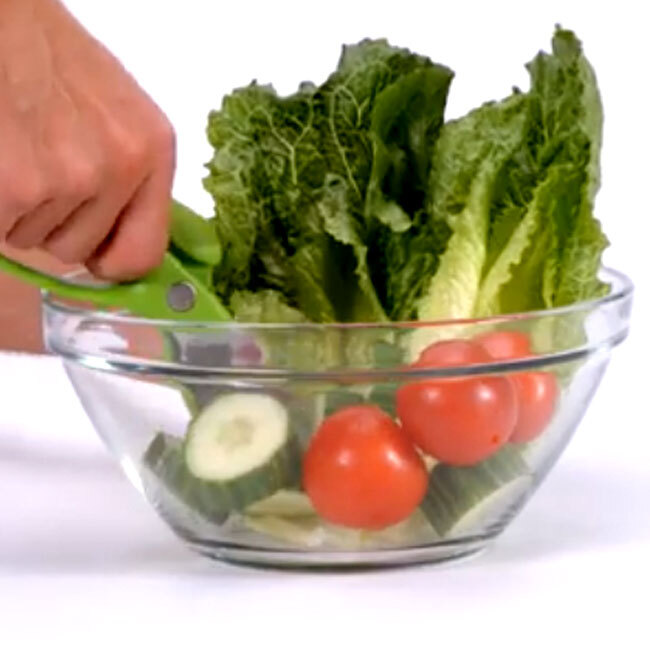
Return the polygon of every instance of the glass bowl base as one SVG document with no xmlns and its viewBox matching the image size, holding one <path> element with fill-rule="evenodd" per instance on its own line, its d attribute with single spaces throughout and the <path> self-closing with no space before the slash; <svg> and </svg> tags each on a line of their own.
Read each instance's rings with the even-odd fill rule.
<svg viewBox="0 0 650 650">
<path fill-rule="evenodd" d="M 349 551 L 302 551 L 252 547 L 195 540 L 188 542 L 191 549 L 208 558 L 233 564 L 262 568 L 270 568 L 308 570 L 342 570 L 383 569 L 425 564 L 444 564 L 471 558 L 486 550 L 493 538 L 475 539 L 464 541 L 431 544 L 424 546 L 394 549 L 366 550 L 357 552 Z"/>
</svg>

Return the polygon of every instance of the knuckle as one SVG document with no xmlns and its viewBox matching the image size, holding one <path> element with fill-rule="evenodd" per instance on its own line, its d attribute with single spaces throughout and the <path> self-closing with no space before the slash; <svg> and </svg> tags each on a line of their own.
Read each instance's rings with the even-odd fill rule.
<svg viewBox="0 0 650 650">
<path fill-rule="evenodd" d="M 133 277 L 139 277 L 144 275 L 156 268 L 162 263 L 166 247 L 158 244 L 154 245 L 150 244 L 141 249 L 136 257 L 132 253 L 125 256 L 123 266 L 124 272 Z"/>
<path fill-rule="evenodd" d="M 140 248 L 137 255 L 133 255 L 133 248 L 125 244 L 110 251 L 93 261 L 93 272 L 100 277 L 112 280 L 133 280 L 144 276 L 161 264 L 166 250 L 166 244 L 149 244 Z"/>
<path fill-rule="evenodd" d="M 176 138 L 174 128 L 164 115 L 157 113 L 140 129 L 130 129 L 114 134 L 113 152 L 111 163 L 114 174 L 118 179 L 131 182 L 138 181 L 148 175 L 152 167 L 156 167 L 163 163 L 171 166 L 175 163 L 176 151 Z"/>
<path fill-rule="evenodd" d="M 170 122 L 165 118 L 163 117 L 155 122 L 152 128 L 152 139 L 157 152 L 160 152 L 167 155 L 172 158 L 175 157 L 176 147 L 176 137 L 174 129 Z"/>
<path fill-rule="evenodd" d="M 119 148 L 119 154 L 117 158 L 114 162 L 117 174 L 119 178 L 130 180 L 135 180 L 143 176 L 143 172 L 147 164 L 147 160 L 148 156 L 146 142 L 141 138 L 130 138 L 122 143 Z"/>
<path fill-rule="evenodd" d="M 52 197 L 52 193 L 49 188 L 43 177 L 33 174 L 23 173 L 12 179 L 6 186 L 5 191 L 6 195 L 5 199 L 14 211 L 20 214 L 26 214 L 31 212 Z"/>
<path fill-rule="evenodd" d="M 121 182 L 138 183 L 145 171 L 148 154 L 146 139 L 141 132 L 121 125 L 113 128 L 110 133 L 105 149 L 107 173 L 111 180 Z"/>
<path fill-rule="evenodd" d="M 89 199 L 97 194 L 101 185 L 101 174 L 98 166 L 93 163 L 77 159 L 79 160 L 68 161 L 66 174 L 67 180 L 67 190 L 71 198 L 75 200 L 85 200 Z"/>
</svg>

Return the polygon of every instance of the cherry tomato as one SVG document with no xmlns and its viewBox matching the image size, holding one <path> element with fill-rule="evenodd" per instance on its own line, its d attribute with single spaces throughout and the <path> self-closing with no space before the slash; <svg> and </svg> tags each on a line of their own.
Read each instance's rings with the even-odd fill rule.
<svg viewBox="0 0 650 650">
<path fill-rule="evenodd" d="M 428 477 L 423 460 L 397 424 L 389 416 L 376 406 L 361 405 L 344 408 L 324 420 L 310 441 L 303 463 L 303 480 L 304 488 L 317 512 L 326 520 L 340 525 L 371 530 L 378 530 L 406 519 L 417 507 L 423 498 L 427 487 Z"/>
<path fill-rule="evenodd" d="M 513 432 L 517 417 L 517 405 L 515 392 L 510 380 L 504 377 L 485 376 L 462 378 L 427 379 L 407 384 L 398 390 L 396 398 L 396 410 L 405 432 L 418 447 L 441 462 L 456 465 L 470 465 L 480 462 L 494 453 L 508 441 Z M 425 350 L 414 365 L 420 367 L 460 366 L 492 361 L 491 357 L 479 344 L 469 341 L 448 341 L 434 344 Z"/>
<path fill-rule="evenodd" d="M 492 359 L 491 355 L 486 351 L 484 347 L 472 341 L 463 339 L 455 339 L 437 342 L 424 349 L 417 360 L 413 365 L 415 367 L 449 367 L 490 362 Z"/>
<path fill-rule="evenodd" d="M 479 336 L 474 341 L 478 343 L 488 352 L 492 359 L 513 359 L 533 356 L 529 337 L 525 333 L 513 330 L 502 330 L 490 332 Z"/>
<path fill-rule="evenodd" d="M 511 438 L 511 442 L 519 443 L 531 441 L 543 432 L 553 416 L 558 395 L 557 382 L 553 374 L 545 372 L 528 372 L 530 373 L 512 374 L 511 379 L 517 393 L 519 405 L 519 414 L 515 429 Z"/>
<path fill-rule="evenodd" d="M 533 372 L 514 373 L 509 376 L 517 394 L 519 409 L 519 414 L 511 440 L 513 442 L 527 442 L 539 436 L 545 429 L 553 415 L 559 392 L 555 376 L 547 372 L 535 371 Z M 513 331 L 491 332 L 476 339 L 495 360 L 503 360 L 520 358 L 533 355 L 528 337 L 524 333 Z"/>
</svg>

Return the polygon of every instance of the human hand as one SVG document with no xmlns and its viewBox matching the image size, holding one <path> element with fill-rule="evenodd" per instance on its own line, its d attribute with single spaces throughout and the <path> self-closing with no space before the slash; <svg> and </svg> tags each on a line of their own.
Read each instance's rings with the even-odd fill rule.
<svg viewBox="0 0 650 650">
<path fill-rule="evenodd" d="M 171 187 L 174 172 L 175 150 L 173 129 L 164 115 L 111 54 L 85 31 L 58 0 L 0 0 L 0 238 L 17 249 L 42 248 L 66 264 L 85 264 L 97 276 L 117 280 L 139 277 L 159 264 L 166 249 Z"/>
</svg>

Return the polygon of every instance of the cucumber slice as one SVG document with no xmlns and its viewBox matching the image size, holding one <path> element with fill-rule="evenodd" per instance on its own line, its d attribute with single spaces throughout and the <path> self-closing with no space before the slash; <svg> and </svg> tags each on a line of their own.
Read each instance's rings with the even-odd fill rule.
<svg viewBox="0 0 650 650">
<path fill-rule="evenodd" d="M 145 491 L 156 506 L 161 510 L 167 512 L 171 506 L 177 514 L 176 518 L 185 514 L 180 511 L 183 507 L 211 522 L 221 524 L 226 521 L 233 507 L 229 492 L 219 486 L 200 481 L 191 475 L 185 464 L 182 439 L 159 432 L 149 446 L 143 457 L 143 465 L 146 470 L 143 483 Z M 169 494 L 179 503 L 170 503 Z M 162 493 L 167 490 L 168 496 Z"/>
<path fill-rule="evenodd" d="M 298 439 L 290 430 L 288 411 L 279 401 L 263 393 L 239 392 L 219 396 L 199 414 L 189 427 L 184 450 L 186 467 L 195 479 L 219 489 L 227 494 L 227 498 L 233 510 L 241 511 L 250 505 L 272 495 L 282 488 L 294 487 L 300 485 L 301 465 L 301 451 Z"/>
<path fill-rule="evenodd" d="M 532 476 L 521 454 L 511 446 L 506 446 L 498 453 L 481 463 L 471 467 L 456 467 L 439 463 L 435 465 L 430 475 L 427 493 L 420 507 L 435 530 L 443 537 L 449 537 L 480 533 L 494 525 L 519 499 L 532 484 Z"/>
<path fill-rule="evenodd" d="M 365 531 L 337 526 L 324 521 L 316 515 L 291 517 L 269 514 L 253 514 L 248 510 L 243 523 L 251 530 L 277 541 L 312 549 L 318 548 L 324 549 L 355 551 L 355 550 L 389 548 L 423 544 L 435 541 L 438 537 L 424 515 L 418 511 L 402 522 L 379 531 Z"/>
<path fill-rule="evenodd" d="M 325 533 L 317 518 L 313 517 L 288 519 L 272 515 L 252 516 L 244 516 L 243 523 L 247 529 L 280 542 L 311 549 L 323 546 Z"/>
<path fill-rule="evenodd" d="M 276 454 L 287 444 L 289 437 L 289 420 L 287 411 L 281 403 L 268 395 L 257 393 L 232 393 L 217 398 L 198 415 L 189 428 L 185 451 L 185 459 L 190 472 L 197 478 L 212 482 L 228 482 L 242 477 L 270 463 Z"/>
<path fill-rule="evenodd" d="M 177 514 L 174 519 L 185 518 L 190 514 L 195 514 L 210 522 L 218 524 L 224 523 L 232 512 L 242 511 L 252 504 L 262 501 L 281 489 L 298 485 L 300 480 L 300 450 L 294 437 L 290 437 L 285 446 L 281 449 L 264 465 L 237 479 L 224 482 L 206 481 L 196 477 L 189 470 L 185 461 L 185 450 L 182 440 L 159 432 L 149 446 L 143 457 L 143 464 L 146 470 L 143 481 L 145 490 L 149 497 L 160 510 L 168 511 L 171 506 Z M 177 512 L 183 508 L 187 512 Z"/>
<path fill-rule="evenodd" d="M 310 549 L 318 549 L 357 550 L 362 547 L 365 531 L 347 528 L 336 527 L 324 522 L 317 516 L 291 518 L 269 515 L 259 516 L 245 515 L 243 522 L 248 529 L 277 542 Z"/>
<path fill-rule="evenodd" d="M 308 496 L 301 492 L 293 490 L 288 490 L 282 489 L 275 494 L 261 501 L 254 503 L 246 509 L 246 514 L 254 517 L 263 516 L 271 516 L 292 518 L 309 517 L 317 515 Z"/>
</svg>

